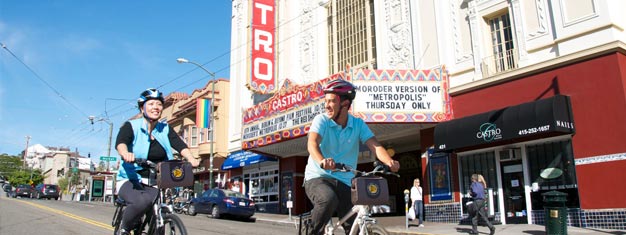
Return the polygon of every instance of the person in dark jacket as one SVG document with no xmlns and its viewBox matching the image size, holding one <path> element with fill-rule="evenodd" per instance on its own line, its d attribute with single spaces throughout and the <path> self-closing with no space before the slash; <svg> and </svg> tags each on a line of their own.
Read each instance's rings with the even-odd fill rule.
<svg viewBox="0 0 626 235">
<path fill-rule="evenodd" d="M 477 228 L 478 220 L 482 218 L 486 223 L 490 230 L 490 235 L 493 235 L 495 232 L 495 227 L 491 224 L 486 215 L 484 210 L 485 204 L 485 189 L 487 186 L 483 176 L 479 174 L 473 174 L 471 177 L 472 182 L 471 187 L 471 196 L 473 197 L 473 201 L 472 206 L 473 204 L 475 210 L 470 210 L 470 212 L 474 212 L 470 216 L 472 219 L 472 230 L 469 234 L 478 234 Z"/>
</svg>

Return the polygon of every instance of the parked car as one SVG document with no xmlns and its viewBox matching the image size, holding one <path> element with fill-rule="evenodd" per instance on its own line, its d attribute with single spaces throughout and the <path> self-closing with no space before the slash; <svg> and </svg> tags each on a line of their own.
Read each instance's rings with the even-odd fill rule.
<svg viewBox="0 0 626 235">
<path fill-rule="evenodd" d="M 15 191 L 13 195 L 11 195 L 15 198 L 16 197 L 25 197 L 32 198 L 34 190 L 34 189 L 31 185 L 27 184 L 19 184 L 15 189 Z"/>
<path fill-rule="evenodd" d="M 50 199 L 54 198 L 56 200 L 60 199 L 59 198 L 59 189 L 58 185 L 50 184 L 40 184 L 35 187 L 35 189 L 33 197 L 39 199 L 45 198 Z"/>
<path fill-rule="evenodd" d="M 192 199 L 188 209 L 188 214 L 193 216 L 198 213 L 207 214 L 211 214 L 213 218 L 219 218 L 225 215 L 232 215 L 244 219 L 248 219 L 254 215 L 255 209 L 255 203 L 251 200 L 247 198 L 242 194 L 236 191 L 220 189 L 209 189 L 200 196 Z"/>
<path fill-rule="evenodd" d="M 7 183 L 6 182 L 3 186 L 3 190 L 6 194 L 7 197 L 13 197 L 12 195 L 14 191 L 13 192 L 13 188 L 11 184 Z"/>
</svg>

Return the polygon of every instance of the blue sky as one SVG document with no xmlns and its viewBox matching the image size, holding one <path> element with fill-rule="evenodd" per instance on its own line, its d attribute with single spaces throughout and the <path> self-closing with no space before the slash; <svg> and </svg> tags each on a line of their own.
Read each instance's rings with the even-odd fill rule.
<svg viewBox="0 0 626 235">
<path fill-rule="evenodd" d="M 166 94 L 177 91 L 188 93 L 205 85 L 210 78 L 193 64 L 176 64 L 177 57 L 183 57 L 201 64 L 216 74 L 218 78 L 229 78 L 231 7 L 231 0 L 198 1 L 124 1 L 120 0 L 102 1 L 81 1 L 59 0 L 37 1 L 0 0 L 0 41 L 6 48 L 0 48 L 0 153 L 16 155 L 25 149 L 27 136 L 31 136 L 29 147 L 35 144 L 76 149 L 85 157 L 89 152 L 95 161 L 106 154 L 109 135 L 108 123 L 102 121 L 91 124 L 87 117 L 91 115 L 110 120 L 113 124 L 113 142 L 121 124 L 137 112 L 136 97 L 146 88 L 157 87 Z M 112 146 L 111 155 L 118 156 Z"/>
</svg>

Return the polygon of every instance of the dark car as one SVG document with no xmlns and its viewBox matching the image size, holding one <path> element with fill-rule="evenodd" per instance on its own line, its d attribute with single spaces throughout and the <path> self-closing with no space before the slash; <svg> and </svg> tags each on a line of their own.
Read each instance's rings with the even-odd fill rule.
<svg viewBox="0 0 626 235">
<path fill-rule="evenodd" d="M 7 197 L 13 197 L 12 195 L 14 191 L 12 189 L 12 185 L 8 183 L 5 183 L 3 186 L 3 190 L 6 194 Z"/>
<path fill-rule="evenodd" d="M 193 198 L 189 207 L 188 212 L 189 215 L 196 215 L 197 213 L 210 214 L 215 218 L 219 218 L 223 215 L 230 215 L 244 219 L 248 219 L 254 215 L 255 209 L 255 203 L 251 200 L 247 198 L 242 194 L 236 191 L 220 189 L 209 189 L 203 193 L 200 197 Z"/>
<path fill-rule="evenodd" d="M 45 198 L 50 199 L 54 198 L 56 200 L 60 199 L 59 198 L 59 189 L 58 185 L 50 184 L 40 184 L 35 187 L 35 191 L 34 192 L 33 197 L 39 199 Z"/>
<path fill-rule="evenodd" d="M 32 186 L 27 184 L 21 184 L 16 187 L 14 192 L 12 196 L 15 197 L 25 197 L 32 198 L 34 190 Z"/>
</svg>

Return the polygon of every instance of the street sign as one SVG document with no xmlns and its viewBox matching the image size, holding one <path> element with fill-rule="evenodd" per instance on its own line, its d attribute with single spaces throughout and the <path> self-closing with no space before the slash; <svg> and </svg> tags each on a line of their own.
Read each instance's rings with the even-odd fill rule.
<svg viewBox="0 0 626 235">
<path fill-rule="evenodd" d="M 103 161 L 116 161 L 116 157 L 110 156 L 100 156 L 100 160 Z"/>
</svg>

